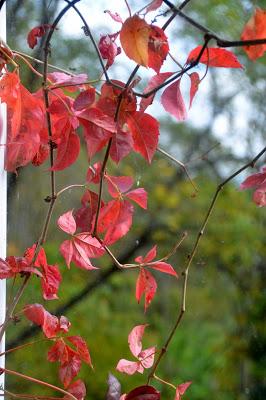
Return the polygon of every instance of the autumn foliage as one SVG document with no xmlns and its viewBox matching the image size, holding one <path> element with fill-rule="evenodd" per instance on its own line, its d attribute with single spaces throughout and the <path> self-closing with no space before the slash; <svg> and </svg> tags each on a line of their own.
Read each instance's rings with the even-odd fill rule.
<svg viewBox="0 0 266 400">
<path fill-rule="evenodd" d="M 132 152 L 138 153 L 150 165 L 158 147 L 160 132 L 160 122 L 146 111 L 153 101 L 158 90 L 162 89 L 160 100 L 163 108 L 178 121 L 185 121 L 204 79 L 195 68 L 200 62 L 208 68 L 244 68 L 234 53 L 218 46 L 215 36 L 206 36 L 204 44 L 199 39 L 199 45 L 192 49 L 187 56 L 185 64 L 177 71 L 161 71 L 170 51 L 170 43 L 164 28 L 148 22 L 147 14 L 161 7 L 163 1 L 151 1 L 142 12 L 123 18 L 116 12 L 106 11 L 117 24 L 117 32 L 100 36 L 97 49 L 103 63 L 104 82 L 90 83 L 86 74 L 75 75 L 56 71 L 47 73 L 44 69 L 42 86 L 32 94 L 21 82 L 19 67 L 19 55 L 10 51 L 4 44 L 0 46 L 2 72 L 0 84 L 0 101 L 8 106 L 8 125 L 5 160 L 6 171 L 19 173 L 20 168 L 32 163 L 36 167 L 49 162 L 48 172 L 52 180 L 56 172 L 66 169 L 77 161 L 82 146 L 86 147 L 89 166 L 84 172 L 84 190 L 79 208 L 68 210 L 57 219 L 58 229 L 64 232 L 65 236 L 59 250 L 63 257 L 67 268 L 76 267 L 92 272 L 98 268 L 96 259 L 105 255 L 110 256 L 119 269 L 137 270 L 135 296 L 138 303 L 144 302 L 144 312 L 150 307 L 157 290 L 157 283 L 152 271 L 156 270 L 175 279 L 180 278 L 168 259 L 171 255 L 158 259 L 156 244 L 144 255 L 139 255 L 133 264 L 122 265 L 112 252 L 112 245 L 121 240 L 130 230 L 134 220 L 135 209 L 139 207 L 144 213 L 148 206 L 148 194 L 144 188 L 137 187 L 133 176 L 112 175 L 108 169 L 108 163 L 113 161 L 117 166 Z M 43 335 L 52 342 L 46 356 L 49 362 L 58 363 L 59 380 L 68 393 L 62 398 L 82 400 L 86 395 L 85 383 L 76 379 L 83 362 L 93 368 L 88 346 L 81 336 L 67 336 L 71 324 L 65 316 L 53 316 L 41 304 L 28 304 L 23 307 L 24 316 L 42 329 Z M 8 279 L 20 276 L 28 280 L 34 275 L 40 277 L 40 288 L 44 300 L 54 300 L 58 298 L 58 290 L 62 279 L 58 265 L 50 265 L 45 252 L 45 242 L 49 220 L 45 220 L 41 237 L 21 256 L 11 256 L 0 260 L 0 279 Z M 142 349 L 142 340 L 147 324 L 134 326 L 128 337 L 128 341 L 133 360 L 121 359 L 116 366 L 117 371 L 130 375 L 137 373 L 143 374 L 146 369 L 157 368 L 155 361 L 161 350 L 154 346 Z M 142 92 L 137 91 L 139 82 L 135 74 L 126 82 L 111 79 L 108 74 L 117 58 L 122 53 L 137 64 L 152 70 L 154 74 L 146 84 Z M 266 38 L 266 10 L 257 9 L 243 30 L 241 39 L 251 41 Z M 255 189 L 254 200 L 257 205 L 266 206 L 266 167 L 262 171 L 248 177 L 241 185 L 241 189 Z M 148 384 L 139 386 L 126 395 L 118 394 L 111 399 L 138 400 L 160 400 L 160 392 Z M 46 35 L 45 46 L 47 50 L 57 25 L 46 24 L 32 28 L 27 38 L 30 49 L 38 45 L 38 40 Z M 266 39 L 264 43 L 241 45 L 252 60 L 262 57 L 266 49 Z M 192 382 L 174 385 L 173 399 L 180 400 Z M 61 193 L 53 189 L 48 199 L 51 214 L 57 198 Z M 189 98 L 184 98 L 181 83 L 184 79 L 189 81 Z M 154 369 L 148 379 L 154 379 Z M 43 61 L 47 69 L 48 57 Z"/>
</svg>

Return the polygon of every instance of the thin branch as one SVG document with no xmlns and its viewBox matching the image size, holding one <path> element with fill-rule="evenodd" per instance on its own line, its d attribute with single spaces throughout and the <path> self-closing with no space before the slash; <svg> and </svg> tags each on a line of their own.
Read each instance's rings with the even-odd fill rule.
<svg viewBox="0 0 266 400">
<path fill-rule="evenodd" d="M 29 274 L 27 274 L 24 279 L 21 285 L 21 286 L 13 300 L 9 305 L 6 312 L 5 320 L 2 325 L 0 331 L 0 344 L 1 342 L 3 337 L 7 326 L 12 317 L 12 316 L 17 305 L 20 299 L 23 294 L 25 289 L 27 286 L 29 279 L 31 275 Z"/>
<path fill-rule="evenodd" d="M 103 71 L 103 73 L 105 77 L 107 82 L 111 83 L 109 77 L 109 76 L 104 63 L 100 52 L 96 42 L 92 34 L 88 24 L 87 22 L 81 13 L 78 9 L 73 3 L 68 0 L 63 0 L 66 2 L 74 9 L 82 21 L 84 25 L 85 29 L 84 31 L 87 37 L 88 35 L 90 39 L 96 52 Z"/>
<path fill-rule="evenodd" d="M 195 191 L 198 192 L 198 189 L 191 178 L 185 165 L 180 161 L 175 158 L 167 152 L 161 148 L 159 147 L 157 147 L 157 151 L 165 156 L 175 163 L 180 167 L 181 167 L 184 172 L 188 178 Z"/>
<path fill-rule="evenodd" d="M 264 147 L 251 161 L 247 163 L 220 183 L 217 187 L 210 204 L 202 223 L 197 235 L 196 239 L 191 252 L 188 256 L 188 260 L 185 266 L 183 274 L 184 279 L 183 283 L 181 301 L 181 306 L 175 323 L 164 345 L 161 350 L 155 363 L 151 371 L 148 376 L 147 382 L 149 383 L 154 376 L 160 362 L 166 352 L 171 341 L 181 321 L 186 310 L 186 298 L 188 279 L 189 270 L 198 248 L 201 239 L 204 233 L 217 201 L 218 197 L 224 186 L 249 167 L 253 167 L 257 161 L 266 151 L 266 147 Z"/>
<path fill-rule="evenodd" d="M 6 374 L 13 375 L 19 378 L 30 381 L 39 385 L 44 386 L 50 389 L 52 389 L 63 394 L 69 396 L 67 397 L 73 400 L 77 400 L 77 398 L 69 392 L 65 391 L 65 390 L 60 388 L 56 386 L 40 380 L 24 374 L 11 370 L 4 368 L 0 368 L 0 373 L 3 372 L 1 373 L 5 372 Z"/>
<path fill-rule="evenodd" d="M 43 65 L 44 63 L 45 62 L 41 60 L 31 56 L 27 54 L 20 51 L 14 50 L 11 51 L 15 54 L 14 55 L 22 56 L 31 60 L 38 64 Z M 72 76 L 76 75 L 67 70 L 49 63 L 48 62 L 48 67 L 56 70 L 67 74 L 71 76 Z"/>
<path fill-rule="evenodd" d="M 196 28 L 206 35 L 210 36 L 210 38 L 214 39 L 219 47 L 232 47 L 253 46 L 262 44 L 266 44 L 266 38 L 252 40 L 234 41 L 225 40 L 221 38 L 215 33 L 213 32 L 209 29 L 196 21 L 182 12 L 180 8 L 178 8 L 168 0 L 163 0 L 163 1 L 173 12 L 174 16 L 178 15 L 188 22 L 188 23 Z"/>
</svg>

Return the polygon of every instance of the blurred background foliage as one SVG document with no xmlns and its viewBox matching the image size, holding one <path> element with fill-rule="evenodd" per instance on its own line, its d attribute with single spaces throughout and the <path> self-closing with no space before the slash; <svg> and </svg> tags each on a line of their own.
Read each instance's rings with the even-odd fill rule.
<svg viewBox="0 0 266 400">
<path fill-rule="evenodd" d="M 264 400 L 266 396 L 265 265 L 265 210 L 257 208 L 251 200 L 251 193 L 238 191 L 239 182 L 251 171 L 247 171 L 223 189 L 193 263 L 189 280 L 187 312 L 158 371 L 160 377 L 176 384 L 189 380 L 194 382 L 184 397 L 193 400 L 212 398 L 219 400 Z M 199 190 L 197 194 L 180 167 L 159 152 L 150 167 L 136 154 L 127 157 L 118 167 L 110 162 L 109 167 L 113 174 L 135 176 L 136 186 L 143 187 L 149 192 L 149 207 L 147 212 L 136 208 L 133 226 L 129 234 L 112 248 L 118 258 L 128 263 L 157 243 L 160 257 L 166 255 L 184 232 L 188 233 L 186 240 L 170 261 L 180 275 L 216 188 L 219 183 L 257 153 L 265 140 L 265 128 L 266 56 L 255 63 L 249 61 L 242 50 L 238 48 L 237 53 L 246 71 L 210 70 L 199 91 L 188 122 L 179 124 L 163 114 L 158 102 L 153 107 L 153 116 L 159 115 L 161 127 L 161 147 L 186 164 L 189 172 Z M 127 342 L 127 334 L 136 324 L 149 323 L 144 338 L 144 345 L 161 347 L 173 323 L 180 307 L 181 281 L 155 272 L 159 290 L 145 316 L 135 299 L 136 271 L 122 273 L 115 268 L 107 257 L 96 261 L 99 271 L 86 272 L 73 267 L 68 271 L 58 251 L 59 246 L 65 235 L 56 228 L 56 220 L 61 213 L 79 206 L 82 189 L 74 189 L 59 197 L 45 248 L 51 263 L 58 263 L 63 276 L 59 300 L 44 305 L 52 312 L 65 314 L 72 323 L 71 334 L 79 334 L 87 339 L 93 359 L 94 372 L 83 366 L 81 374 L 87 385 L 88 398 L 98 400 L 105 398 L 109 370 L 120 380 L 124 392 L 144 383 L 145 376 L 127 377 L 115 372 L 116 363 L 121 357 L 132 359 Z M 29 165 L 15 175 L 9 175 L 8 254 L 19 255 L 38 238 L 47 207 L 43 200 L 49 193 L 49 175 L 47 164 L 37 169 Z M 266 1 L 207 0 L 199 3 L 192 0 L 186 7 L 187 13 L 223 37 L 228 39 L 239 38 L 243 27 L 256 6 L 266 9 Z M 25 52 L 27 32 L 35 25 L 52 21 L 64 2 L 49 0 L 7 0 L 8 46 Z M 87 37 L 70 35 L 74 28 L 81 31 L 81 26 L 71 26 L 69 35 L 64 28 L 56 32 L 51 53 L 51 62 L 73 72 L 89 72 L 90 77 L 98 76 L 95 55 Z M 58 385 L 57 366 L 45 361 L 49 343 L 42 341 L 7 356 L 7 367 Z M 7 335 L 8 348 L 41 338 L 37 330 L 32 330 L 21 314 L 22 303 L 42 302 L 39 280 L 34 277 L 17 312 L 20 321 L 9 328 Z M 173 46 L 173 55 L 179 51 L 181 59 L 196 45 L 202 42 L 198 32 L 177 18 L 169 33 Z M 57 174 L 58 187 L 84 182 L 89 164 L 84 147 L 77 164 Z M 7 388 L 14 393 L 45 393 L 41 387 L 35 387 L 27 382 L 7 377 Z M 24 83 L 34 90 L 40 86 L 40 82 L 22 66 Z M 174 399 L 174 390 L 153 382 L 162 392 L 162 399 Z M 119 2 L 102 2 L 102 10 L 119 11 Z M 119 66 L 110 70 L 114 77 L 129 69 L 117 58 Z M 99 27 L 94 33 L 96 40 L 111 28 L 101 27 L 99 22 Z M 134 11 L 142 6 L 144 1 L 129 1 Z M 80 0 L 88 9 L 86 16 L 90 25 L 90 1 Z M 42 45 L 33 53 L 36 58 L 42 58 Z M 163 23 L 164 17 L 157 17 L 158 26 Z M 204 68 L 198 66 L 198 71 L 204 73 Z M 10 284 L 10 296 L 15 290 Z M 262 159 L 256 168 L 264 164 Z"/>
</svg>

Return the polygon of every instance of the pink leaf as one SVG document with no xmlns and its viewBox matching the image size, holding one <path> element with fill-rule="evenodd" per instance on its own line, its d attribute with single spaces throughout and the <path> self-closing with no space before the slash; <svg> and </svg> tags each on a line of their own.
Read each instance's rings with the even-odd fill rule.
<svg viewBox="0 0 266 400">
<path fill-rule="evenodd" d="M 154 346 L 140 352 L 139 356 L 138 357 L 140 361 L 142 366 L 145 368 L 151 368 L 154 362 L 155 352 L 156 352 L 156 348 Z"/>
<path fill-rule="evenodd" d="M 154 11 L 159 8 L 162 4 L 162 0 L 153 0 L 148 7 L 146 7 L 145 13 L 152 12 L 150 11 Z"/>
<path fill-rule="evenodd" d="M 124 193 L 126 192 L 132 187 L 133 183 L 133 178 L 128 176 L 117 176 L 119 177 L 113 176 L 107 176 L 106 178 L 107 180 L 108 190 L 111 196 L 115 198 L 119 197 L 120 193 Z"/>
<path fill-rule="evenodd" d="M 87 81 L 89 79 L 88 78 L 87 74 L 70 75 L 62 72 L 53 72 L 48 74 L 48 77 L 54 84 L 59 85 L 81 85 Z"/>
<path fill-rule="evenodd" d="M 129 334 L 128 339 L 129 347 L 133 355 L 137 358 L 138 358 L 140 351 L 141 353 L 142 347 L 142 339 L 145 329 L 148 325 L 146 324 L 142 325 L 135 326 Z"/>
<path fill-rule="evenodd" d="M 169 77 L 173 75 L 173 73 L 171 72 L 163 72 L 165 73 L 160 73 L 154 76 L 149 80 L 148 84 L 144 90 L 143 93 L 145 94 L 157 87 L 166 81 Z M 139 108 L 141 112 L 144 112 L 148 106 L 152 104 L 155 96 L 155 93 L 146 98 L 142 98 L 140 104 L 140 108 Z"/>
<path fill-rule="evenodd" d="M 116 12 L 111 12 L 110 10 L 106 10 L 103 12 L 109 14 L 112 19 L 117 22 L 122 23 L 123 23 L 123 21 L 120 15 Z"/>
<path fill-rule="evenodd" d="M 68 268 L 70 268 L 70 264 L 72 260 L 74 251 L 73 242 L 70 240 L 65 240 L 60 246 L 60 251 L 66 262 Z"/>
<path fill-rule="evenodd" d="M 125 359 L 121 359 L 118 363 L 116 367 L 116 370 L 120 372 L 125 373 L 129 375 L 132 375 L 137 372 L 137 371 L 139 367 L 139 363 L 137 362 L 130 361 Z"/>
<path fill-rule="evenodd" d="M 57 222 L 58 225 L 60 229 L 69 234 L 72 235 L 75 233 L 76 229 L 76 224 L 75 220 L 73 216 L 73 210 L 69 211 L 60 216 Z"/>
<path fill-rule="evenodd" d="M 181 79 L 178 79 L 177 81 L 173 83 L 165 89 L 161 97 L 161 102 L 165 110 L 175 117 L 178 121 L 183 121 L 187 118 L 187 114 L 185 104 L 181 93 L 180 86 Z"/>
</svg>

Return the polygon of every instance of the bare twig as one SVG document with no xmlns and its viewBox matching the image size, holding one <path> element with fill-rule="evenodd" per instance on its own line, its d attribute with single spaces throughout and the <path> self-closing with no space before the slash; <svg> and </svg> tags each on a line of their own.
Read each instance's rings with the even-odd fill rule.
<svg viewBox="0 0 266 400">
<path fill-rule="evenodd" d="M 188 279 L 189 270 L 198 248 L 201 239 L 204 233 L 212 213 L 216 204 L 218 197 L 224 186 L 246 169 L 254 166 L 257 161 L 266 151 L 266 147 L 264 147 L 252 160 L 240 168 L 219 184 L 214 194 L 208 209 L 199 230 L 191 252 L 188 257 L 183 274 L 183 283 L 181 299 L 181 306 L 175 323 L 164 345 L 161 350 L 155 363 L 150 373 L 149 373 L 147 382 L 149 383 L 154 376 L 160 362 L 166 352 L 171 341 L 181 321 L 186 310 L 186 298 Z"/>
<path fill-rule="evenodd" d="M 39 385 L 44 386 L 48 388 L 56 391 L 68 396 L 69 398 L 73 400 L 77 400 L 77 398 L 69 392 L 65 391 L 65 390 L 60 388 L 56 386 L 40 380 L 24 374 L 22 374 L 18 372 L 4 368 L 0 368 L 0 373 L 3 372 L 1 373 L 5 372 L 6 374 L 13 375 L 19 378 L 30 381 Z"/>
</svg>

